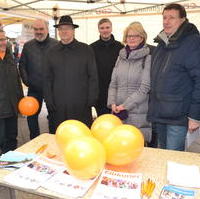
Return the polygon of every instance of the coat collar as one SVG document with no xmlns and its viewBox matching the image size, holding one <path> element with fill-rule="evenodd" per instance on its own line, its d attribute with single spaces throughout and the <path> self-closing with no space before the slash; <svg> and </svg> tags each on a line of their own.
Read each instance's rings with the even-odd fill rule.
<svg viewBox="0 0 200 199">
<path fill-rule="evenodd" d="M 149 47 L 145 44 L 142 48 L 135 50 L 131 51 L 128 58 L 127 57 L 127 53 L 125 47 L 119 52 L 119 57 L 123 58 L 121 59 L 126 59 L 130 60 L 143 58 L 143 57 L 147 56 L 150 52 L 150 51 Z"/>
<path fill-rule="evenodd" d="M 171 37 L 167 38 L 167 37 L 163 30 L 162 30 L 154 40 L 154 42 L 158 43 L 162 43 L 164 42 L 169 48 L 173 48 L 177 47 L 179 41 L 183 39 L 187 36 L 195 34 L 199 34 L 199 32 L 195 25 L 191 23 L 190 24 L 188 20 L 186 20 Z"/>
</svg>

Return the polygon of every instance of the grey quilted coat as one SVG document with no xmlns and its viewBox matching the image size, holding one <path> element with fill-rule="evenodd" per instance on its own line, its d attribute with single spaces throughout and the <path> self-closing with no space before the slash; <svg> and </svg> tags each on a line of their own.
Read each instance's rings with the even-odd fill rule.
<svg viewBox="0 0 200 199">
<path fill-rule="evenodd" d="M 138 50 L 132 50 L 128 58 L 127 57 L 126 49 L 124 48 L 119 52 L 119 56 L 113 71 L 108 93 L 108 100 L 107 104 L 109 108 L 114 104 L 118 105 L 122 104 L 128 112 L 128 118 L 122 122 L 133 125 L 139 128 L 142 132 L 144 136 L 145 141 L 150 142 L 151 140 L 151 131 L 152 133 L 151 125 L 146 118 L 148 109 L 148 105 L 150 85 L 150 72 L 151 62 L 150 49 L 146 45 Z"/>
</svg>

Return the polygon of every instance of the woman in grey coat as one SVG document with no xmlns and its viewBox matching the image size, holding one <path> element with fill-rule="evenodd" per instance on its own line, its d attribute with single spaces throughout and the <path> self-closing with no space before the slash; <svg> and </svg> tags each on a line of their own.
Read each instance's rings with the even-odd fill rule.
<svg viewBox="0 0 200 199">
<path fill-rule="evenodd" d="M 142 25 L 138 22 L 134 22 L 127 27 L 124 32 L 123 41 L 126 46 L 120 51 L 119 56 L 112 74 L 112 78 L 109 86 L 108 97 L 108 107 L 111 108 L 114 114 L 122 116 L 124 120 L 124 123 L 134 125 L 142 131 L 144 138 L 146 142 L 151 142 L 151 125 L 146 119 L 148 107 L 149 94 L 150 86 L 150 78 L 151 56 L 149 55 L 150 51 L 149 47 L 146 44 L 147 35 Z"/>
</svg>

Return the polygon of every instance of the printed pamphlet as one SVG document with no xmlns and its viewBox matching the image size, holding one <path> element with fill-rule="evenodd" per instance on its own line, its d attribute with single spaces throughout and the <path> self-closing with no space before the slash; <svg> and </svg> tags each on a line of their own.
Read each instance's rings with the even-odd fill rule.
<svg viewBox="0 0 200 199">
<path fill-rule="evenodd" d="M 172 185 L 165 185 L 162 190 L 160 195 L 160 199 L 194 199 L 195 197 L 195 191 L 193 190 L 186 189 L 177 187 Z"/>
<path fill-rule="evenodd" d="M 142 174 L 140 173 L 130 173 L 118 172 L 110 170 L 104 170 L 101 175 L 97 185 L 91 198 L 92 199 L 140 199 L 142 178 Z"/>
<path fill-rule="evenodd" d="M 6 176 L 4 177 L 4 181 L 6 181 L 8 183 L 16 186 L 25 188 L 30 189 L 37 189 L 42 183 L 46 181 L 51 177 L 57 173 L 61 168 L 60 165 L 64 163 L 58 162 L 41 156 L 39 157 L 38 157 L 29 163 L 17 170 L 12 172 Z"/>
<path fill-rule="evenodd" d="M 81 180 L 72 176 L 67 172 L 65 167 L 64 166 L 62 172 L 60 172 L 56 174 L 44 183 L 43 182 L 42 187 L 60 194 L 64 196 L 76 197 L 80 197 L 84 196 L 97 178 L 98 177 L 88 180 Z"/>
</svg>

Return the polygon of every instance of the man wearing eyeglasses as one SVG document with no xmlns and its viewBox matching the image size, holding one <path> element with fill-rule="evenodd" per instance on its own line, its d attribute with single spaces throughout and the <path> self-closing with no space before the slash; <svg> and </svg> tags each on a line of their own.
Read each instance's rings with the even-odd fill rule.
<svg viewBox="0 0 200 199">
<path fill-rule="evenodd" d="M 0 148 L 2 153 L 4 153 L 10 150 L 12 150 L 16 149 L 17 145 L 17 136 L 18 132 L 17 123 L 18 108 L 17 107 L 19 100 L 23 97 L 23 93 L 21 84 L 16 65 L 15 65 L 12 53 L 9 48 L 7 44 L 7 40 L 4 32 L 3 29 L 0 29 Z"/>
<path fill-rule="evenodd" d="M 49 50 L 46 61 L 44 75 L 45 73 L 45 98 L 47 105 L 55 114 L 55 123 L 56 127 L 62 122 L 69 119 L 73 119 L 78 120 L 90 126 L 92 121 L 91 107 L 95 104 L 97 98 L 98 92 L 98 81 L 96 65 L 94 54 L 92 48 L 86 44 L 78 41 L 74 38 L 75 32 L 75 28 L 78 28 L 79 26 L 73 23 L 72 18 L 66 15 L 61 17 L 58 24 L 53 27 L 58 28 L 58 32 L 61 40 L 58 44 Z"/>
<path fill-rule="evenodd" d="M 38 120 L 39 113 L 40 113 L 44 97 L 43 90 L 43 76 L 44 58 L 46 57 L 46 53 L 50 47 L 54 46 L 57 42 L 58 41 L 54 39 L 49 37 L 48 22 L 39 19 L 35 21 L 33 25 L 34 35 L 34 39 L 31 40 L 26 43 L 25 44 L 23 48 L 21 57 L 19 63 L 19 68 L 21 77 L 23 82 L 28 88 L 28 96 L 32 96 L 36 98 L 39 102 L 40 106 L 39 110 L 35 115 L 27 117 L 27 120 L 30 132 L 30 139 L 32 139 L 39 135 L 40 133 L 39 125 Z M 49 111 L 47 106 L 48 113 L 49 127 L 49 131 L 50 133 L 54 133 L 55 131 L 53 118 L 53 114 Z"/>
</svg>

